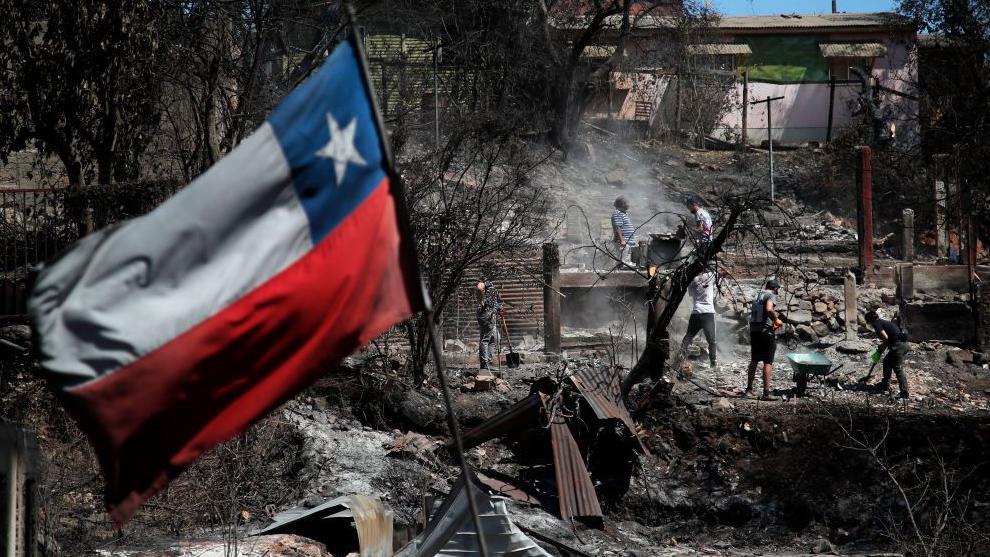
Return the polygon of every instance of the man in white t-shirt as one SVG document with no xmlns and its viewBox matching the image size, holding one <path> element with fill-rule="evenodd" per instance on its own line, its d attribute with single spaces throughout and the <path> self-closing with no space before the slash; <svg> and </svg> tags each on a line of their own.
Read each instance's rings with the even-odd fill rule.
<svg viewBox="0 0 990 557">
<path fill-rule="evenodd" d="M 688 328 L 681 344 L 682 351 L 686 351 L 689 346 L 699 331 L 703 331 L 708 345 L 710 365 L 713 369 L 716 365 L 716 338 L 715 309 L 716 273 L 707 267 L 689 284 L 688 291 L 693 301 L 692 312 L 689 319 Z"/>
</svg>

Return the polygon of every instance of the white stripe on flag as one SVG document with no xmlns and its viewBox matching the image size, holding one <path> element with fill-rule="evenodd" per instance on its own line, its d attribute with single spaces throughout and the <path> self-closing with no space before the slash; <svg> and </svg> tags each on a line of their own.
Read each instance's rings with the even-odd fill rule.
<svg viewBox="0 0 990 557">
<path fill-rule="evenodd" d="M 52 372 L 75 376 L 84 381 L 121 368 L 201 322 L 274 276 L 312 248 L 308 220 L 291 184 L 288 165 L 270 124 L 266 123 L 235 150 L 156 210 L 145 216 L 85 238 L 41 273 L 30 301 L 30 311 L 40 332 L 43 365 Z"/>
</svg>

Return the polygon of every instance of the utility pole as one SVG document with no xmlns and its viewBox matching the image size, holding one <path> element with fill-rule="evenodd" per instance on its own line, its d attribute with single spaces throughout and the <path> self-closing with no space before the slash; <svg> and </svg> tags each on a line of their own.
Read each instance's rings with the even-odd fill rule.
<svg viewBox="0 0 990 557">
<path fill-rule="evenodd" d="M 784 96 L 768 97 L 764 99 L 750 102 L 750 105 L 756 105 L 762 103 L 766 103 L 767 119 L 767 129 L 769 153 L 769 170 L 770 192 L 771 202 L 775 201 L 774 177 L 773 162 L 772 117 L 772 102 L 776 101 L 783 100 Z"/>
<path fill-rule="evenodd" d="M 440 59 L 440 52 L 439 39 L 434 46 L 433 51 L 433 88 L 434 98 L 435 120 L 435 140 L 437 153 L 440 153 L 440 124 L 439 119 L 440 115 L 439 102 L 438 71 L 438 67 Z"/>
</svg>

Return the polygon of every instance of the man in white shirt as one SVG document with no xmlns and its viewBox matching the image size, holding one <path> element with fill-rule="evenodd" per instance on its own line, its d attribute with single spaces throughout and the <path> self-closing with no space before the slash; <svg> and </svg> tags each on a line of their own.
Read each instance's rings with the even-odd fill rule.
<svg viewBox="0 0 990 557">
<path fill-rule="evenodd" d="M 689 346 L 699 331 L 703 331 L 708 344 L 710 364 L 713 369 L 716 365 L 716 338 L 715 307 L 716 273 L 707 267 L 689 284 L 688 291 L 693 301 L 693 306 L 686 333 L 681 343 L 682 351 L 686 351 Z"/>
</svg>

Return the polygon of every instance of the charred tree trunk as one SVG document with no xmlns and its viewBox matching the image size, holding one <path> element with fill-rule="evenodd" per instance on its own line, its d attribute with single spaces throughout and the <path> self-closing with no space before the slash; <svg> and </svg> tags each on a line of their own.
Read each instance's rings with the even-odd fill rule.
<svg viewBox="0 0 990 557">
<path fill-rule="evenodd" d="M 673 271 L 667 278 L 661 281 L 651 302 L 653 306 L 653 321 L 648 325 L 649 333 L 644 351 L 638 362 L 623 382 L 622 395 L 625 400 L 633 386 L 641 382 L 649 376 L 657 380 L 663 376 L 664 366 L 670 355 L 668 327 L 691 282 L 705 267 L 711 258 L 718 253 L 734 229 L 739 217 L 747 208 L 745 206 L 732 207 L 726 223 L 705 252 L 698 252 L 686 262 Z"/>
</svg>

